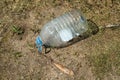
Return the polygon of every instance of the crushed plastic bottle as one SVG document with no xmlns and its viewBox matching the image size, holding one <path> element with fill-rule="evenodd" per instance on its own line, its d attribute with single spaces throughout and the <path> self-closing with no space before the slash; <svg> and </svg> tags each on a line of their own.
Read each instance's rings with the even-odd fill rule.
<svg viewBox="0 0 120 80">
<path fill-rule="evenodd" d="M 94 33 L 94 28 L 92 26 L 88 26 L 88 23 L 86 19 L 80 11 L 81 10 L 73 10 L 71 11 L 66 13 L 52 20 L 43 26 L 43 28 L 42 28 L 40 33 L 36 39 L 36 44 L 38 48 L 38 51 L 41 52 L 42 50 L 42 46 L 49 47 L 64 47 L 74 43 L 75 42 L 83 39 L 89 36 Z"/>
</svg>

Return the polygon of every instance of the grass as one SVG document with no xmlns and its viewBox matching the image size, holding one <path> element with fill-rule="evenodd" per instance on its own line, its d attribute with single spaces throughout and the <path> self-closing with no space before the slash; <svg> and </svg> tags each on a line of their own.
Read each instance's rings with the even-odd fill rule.
<svg viewBox="0 0 120 80">
<path fill-rule="evenodd" d="M 14 25 L 13 23 L 20 22 L 24 23 L 28 26 L 29 23 L 25 20 L 32 19 L 29 17 L 29 13 L 33 12 L 34 13 L 35 11 L 35 18 L 40 16 L 40 18 L 38 18 L 40 22 L 39 24 L 31 24 L 33 25 L 37 25 L 32 27 L 27 27 L 28 28 L 34 33 L 39 33 L 38 27 L 36 26 L 40 25 L 39 27 L 45 22 L 49 19 L 53 18 L 59 14 L 55 13 L 56 12 L 60 12 L 60 14 L 62 14 L 67 10 L 71 9 L 72 8 L 76 8 L 80 9 L 83 13 L 87 15 L 86 18 L 91 19 L 100 26 L 105 25 L 106 25 L 109 23 L 115 23 L 119 22 L 119 15 L 117 11 L 119 11 L 119 7 L 118 4 L 120 1 L 120 0 L 114 0 L 112 6 L 113 7 L 105 7 L 102 2 L 104 1 L 102 1 L 94 0 L 92 5 L 88 6 L 90 5 L 85 4 L 85 1 L 79 0 L 71 1 L 73 0 L 67 0 L 63 1 L 53 0 L 53 2 L 52 2 L 49 0 L 44 0 L 46 1 L 40 0 L 34 0 L 36 1 L 27 0 L 21 1 L 23 0 L 1 0 L 0 3 L 1 4 L 0 9 L 1 14 L 0 15 L 0 16 L 4 18 L 0 20 L 0 29 L 5 28 L 7 28 L 3 35 L 2 44 L 8 42 L 5 46 L 8 50 L 10 45 L 12 49 L 13 48 L 15 47 L 11 46 L 11 44 L 7 45 L 8 43 L 12 43 L 12 41 L 18 37 L 19 37 L 24 33 L 24 29 L 25 29 L 27 28 L 22 29 L 22 28 L 26 26 Z M 112 47 L 108 44 L 104 44 L 107 46 L 106 49 L 104 49 L 104 51 L 100 51 L 103 49 L 97 49 L 91 46 L 93 50 L 93 54 L 88 56 L 88 59 L 91 65 L 92 69 L 93 72 L 95 76 L 92 76 L 98 78 L 103 79 L 103 77 L 112 72 L 114 72 L 116 77 L 118 74 L 120 77 L 120 42 L 119 40 L 117 45 L 116 43 L 115 45 L 111 43 Z M 4 52 L 7 50 L 2 50 L 2 47 L 0 50 L 1 53 L 5 53 L 2 61 L 5 59 L 5 61 L 8 61 L 8 64 L 14 64 L 7 67 L 5 73 L 0 73 L 1 74 L 0 77 L 6 75 L 5 78 L 7 77 L 11 79 L 13 79 L 10 77 L 14 76 L 16 80 L 17 79 L 21 77 L 21 75 L 26 75 L 32 79 L 36 79 L 38 78 L 33 75 L 38 75 L 42 79 L 47 77 L 49 79 L 55 77 L 53 76 L 55 75 L 51 76 L 52 74 L 48 76 L 46 75 L 49 70 L 49 69 L 46 68 L 46 66 L 43 69 L 37 65 L 33 66 L 35 65 L 29 67 L 29 62 L 26 63 L 26 61 L 30 61 L 30 63 L 32 63 L 34 59 L 33 57 L 32 61 L 30 58 L 22 59 L 19 61 L 25 64 L 26 69 L 20 69 L 24 72 L 20 73 L 18 70 L 18 68 L 12 68 L 15 70 L 15 74 L 21 74 L 17 76 L 11 75 L 8 73 L 12 66 L 13 67 L 18 64 L 15 63 L 17 62 L 9 61 L 9 59 L 12 59 L 11 56 L 6 54 L 8 52 Z M 78 52 L 75 52 L 73 56 L 66 55 L 62 56 L 61 54 L 56 52 L 55 58 L 59 58 L 59 60 L 65 64 L 67 60 L 71 59 L 70 61 L 74 61 L 71 58 L 72 57 L 77 58 L 79 61 L 79 56 L 80 56 Z M 24 55 L 20 52 L 16 50 L 17 51 L 11 52 L 14 60 L 17 60 L 23 56 Z M 87 75 L 84 76 L 82 72 L 79 74 L 76 75 L 82 75 L 80 78 L 75 76 L 76 78 L 76 80 L 83 80 L 87 79 L 89 80 L 89 76 Z M 27 47 L 32 51 L 34 51 L 35 45 L 30 42 L 26 44 L 28 45 L 22 47 Z M 101 29 L 99 33 L 98 37 L 101 37 L 101 35 L 104 35 L 104 29 Z M 9 33 L 9 26 L 10 28 L 10 33 L 16 34 L 17 35 L 11 38 L 11 36 Z M 42 66 L 47 65 L 44 61 L 39 61 L 43 64 L 40 65 Z M 35 70 L 32 73 L 27 70 L 31 69 Z M 116 35 L 116 37 L 112 37 L 109 39 L 119 37 L 119 34 L 118 36 Z M 1 63 L 2 65 L 6 65 L 7 64 L 3 62 L 3 64 Z M 51 56 L 54 57 L 54 53 L 52 53 Z M 35 57 L 35 61 L 36 60 L 39 58 Z M 109 48 L 107 47 L 111 48 L 108 50 L 105 50 Z M 17 65 L 20 66 L 22 66 L 22 64 Z M 41 69 L 43 73 L 44 72 L 42 75 L 41 71 Z M 63 75 L 61 76 L 66 79 Z M 99 38 L 101 40 L 105 40 L 103 39 Z M 118 42 L 113 41 L 113 42 L 117 43 Z M 73 49 L 76 51 L 77 51 L 77 49 Z M 114 33 L 112 34 L 117 34 L 118 33 Z M 101 54 L 96 54 L 96 53 L 100 53 Z M 61 77 L 59 74 L 58 77 Z M 24 39 L 24 35 L 22 35 L 23 37 Z M 85 48 L 89 47 L 89 45 Z M 89 51 L 86 53 L 90 53 Z M 62 78 L 59 80 L 63 80 Z M 77 62 L 73 63 L 76 64 Z M 85 66 L 80 66 L 82 67 L 84 67 Z M 106 4 L 105 4 L 106 6 L 108 5 Z M 58 10 L 59 8 L 60 10 L 60 11 Z M 22 43 L 22 41 L 19 42 Z M 22 51 L 23 53 L 25 52 L 23 51 Z M 30 54 L 27 55 L 30 56 Z M 97 1 L 97 5 L 96 2 L 96 1 Z M 13 22 L 10 21 L 15 21 Z M 100 40 L 95 40 L 98 41 Z M 20 46 L 19 44 L 18 47 Z M 39 73 L 36 72 L 41 72 Z M 90 72 L 85 72 L 88 73 Z M 51 11 L 52 9 L 52 13 Z M 36 15 L 37 13 L 37 17 Z M 75 68 L 78 68 L 79 66 L 78 67 Z"/>
<path fill-rule="evenodd" d="M 88 57 L 89 60 L 91 65 L 92 65 L 93 69 L 93 72 L 96 77 L 96 78 L 103 79 L 108 73 L 112 73 L 113 72 L 117 75 L 119 76 L 120 74 L 120 51 L 119 47 L 120 49 L 120 44 L 118 43 L 117 45 L 117 43 L 114 45 L 107 51 L 97 55 L 93 55 Z"/>
<path fill-rule="evenodd" d="M 14 35 L 14 33 L 15 33 L 19 35 L 19 34 L 23 34 L 24 32 L 24 30 L 20 27 L 13 25 L 11 29 Z"/>
<path fill-rule="evenodd" d="M 22 56 L 21 52 L 15 52 L 14 55 L 15 58 L 17 59 L 21 57 L 22 57 Z"/>
<path fill-rule="evenodd" d="M 109 60 L 108 54 L 99 54 L 101 55 L 93 56 L 90 58 L 90 62 L 93 64 L 91 65 L 95 67 L 94 68 L 93 70 L 95 75 L 97 75 L 97 79 L 98 78 L 102 79 L 106 73 L 111 71 L 111 66 L 112 66 L 110 61 Z"/>
</svg>

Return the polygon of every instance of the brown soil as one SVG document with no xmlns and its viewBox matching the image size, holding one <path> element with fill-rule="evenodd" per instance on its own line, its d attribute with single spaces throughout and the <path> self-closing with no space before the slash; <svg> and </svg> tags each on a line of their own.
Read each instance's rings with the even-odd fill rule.
<svg viewBox="0 0 120 80">
<path fill-rule="evenodd" d="M 79 9 L 83 12 L 87 19 L 89 19 L 96 23 L 99 27 L 104 26 L 110 24 L 119 24 L 120 22 L 120 1 L 118 0 L 1 0 L 0 3 L 0 80 L 120 80 L 120 28 L 112 29 L 111 28 L 107 29 L 101 29 L 98 34 L 92 36 L 84 40 L 78 42 L 65 48 L 57 49 L 52 49 L 50 53 L 46 54 L 46 56 L 51 57 L 54 61 L 63 65 L 74 71 L 75 75 L 73 76 L 68 75 L 62 72 L 51 63 L 47 58 L 43 56 L 38 54 L 37 49 L 35 46 L 35 39 L 43 25 L 54 18 L 59 16 L 70 10 L 75 9 Z M 13 29 L 15 28 L 13 27 L 17 28 L 19 29 Z M 44 54 L 44 50 L 43 48 L 43 52 Z"/>
</svg>

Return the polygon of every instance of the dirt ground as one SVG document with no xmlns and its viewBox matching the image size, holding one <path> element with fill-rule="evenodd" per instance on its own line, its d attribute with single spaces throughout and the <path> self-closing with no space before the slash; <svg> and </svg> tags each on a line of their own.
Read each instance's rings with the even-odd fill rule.
<svg viewBox="0 0 120 80">
<path fill-rule="evenodd" d="M 47 58 L 43 56 L 38 54 L 37 49 L 35 45 L 35 39 L 43 25 L 54 18 L 59 16 L 70 10 L 75 9 L 79 9 L 83 12 L 87 19 L 89 19 L 96 23 L 98 27 L 102 27 L 106 25 L 113 24 L 120 24 L 120 0 L 0 0 L 0 80 L 120 80 L 120 30 L 119 26 L 118 28 L 100 29 L 98 33 L 86 39 L 64 48 L 58 49 L 52 49 L 50 53 L 46 54 L 46 56 L 51 57 L 54 61 L 63 65 L 74 71 L 74 76 L 71 76 L 64 73 L 54 66 Z M 43 52 L 44 54 L 44 50 L 43 48 Z"/>
</svg>

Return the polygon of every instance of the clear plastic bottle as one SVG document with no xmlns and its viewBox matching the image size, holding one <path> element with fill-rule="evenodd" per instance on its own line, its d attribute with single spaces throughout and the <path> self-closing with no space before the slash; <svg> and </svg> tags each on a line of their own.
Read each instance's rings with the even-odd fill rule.
<svg viewBox="0 0 120 80">
<path fill-rule="evenodd" d="M 46 47 L 63 47 L 67 46 L 71 44 L 88 36 L 93 33 L 91 32 L 93 28 L 89 27 L 87 21 L 83 15 L 79 10 L 73 10 L 71 11 L 66 13 L 52 20 L 43 26 L 43 28 L 42 28 L 40 33 L 36 39 L 36 43 L 39 51 L 43 50 L 42 49 L 43 44 Z"/>
</svg>

